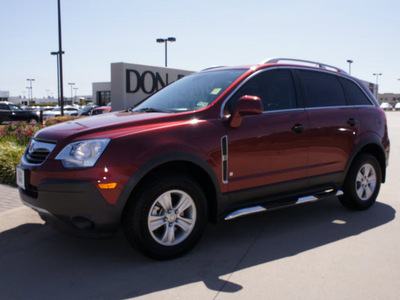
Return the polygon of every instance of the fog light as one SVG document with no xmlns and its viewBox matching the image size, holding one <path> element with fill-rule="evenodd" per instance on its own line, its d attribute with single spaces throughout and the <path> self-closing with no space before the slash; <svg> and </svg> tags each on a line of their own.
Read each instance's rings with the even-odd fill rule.
<svg viewBox="0 0 400 300">
<path fill-rule="evenodd" d="M 98 186 L 102 189 L 112 189 L 116 188 L 117 184 L 118 183 L 115 182 L 111 183 L 99 183 Z"/>
</svg>

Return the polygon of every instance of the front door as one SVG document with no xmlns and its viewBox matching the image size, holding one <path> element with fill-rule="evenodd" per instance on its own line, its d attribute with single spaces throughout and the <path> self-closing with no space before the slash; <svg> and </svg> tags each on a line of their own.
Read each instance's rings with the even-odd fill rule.
<svg viewBox="0 0 400 300">
<path fill-rule="evenodd" d="M 263 101 L 264 113 L 260 115 L 245 116 L 239 128 L 228 128 L 227 133 L 227 182 L 230 192 L 267 186 L 299 179 L 307 179 L 308 140 L 304 138 L 308 123 L 306 112 L 298 103 L 290 69 L 275 69 L 257 73 L 239 89 L 226 104 L 225 114 L 232 110 L 236 102 L 243 95 L 257 96 Z"/>
</svg>

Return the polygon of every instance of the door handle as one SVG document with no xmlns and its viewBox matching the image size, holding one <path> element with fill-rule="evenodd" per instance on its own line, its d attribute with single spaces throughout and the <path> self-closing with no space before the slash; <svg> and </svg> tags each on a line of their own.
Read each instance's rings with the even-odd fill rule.
<svg viewBox="0 0 400 300">
<path fill-rule="evenodd" d="M 350 118 L 347 122 L 348 125 L 353 126 L 354 126 L 359 123 L 359 121 L 352 118 Z"/>
<path fill-rule="evenodd" d="M 305 126 L 300 124 L 296 124 L 290 129 L 293 131 L 297 133 L 301 133 L 302 131 L 307 129 L 307 126 Z"/>
</svg>

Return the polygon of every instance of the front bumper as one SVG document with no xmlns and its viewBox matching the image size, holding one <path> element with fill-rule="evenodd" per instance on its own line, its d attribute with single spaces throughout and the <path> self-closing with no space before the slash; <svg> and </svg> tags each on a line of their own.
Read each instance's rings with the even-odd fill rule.
<svg viewBox="0 0 400 300">
<path fill-rule="evenodd" d="M 96 187 L 90 181 L 72 180 L 45 180 L 39 184 L 38 188 L 28 187 L 26 190 L 19 187 L 20 196 L 23 203 L 38 212 L 42 219 L 54 227 L 62 231 L 85 237 L 98 237 L 111 235 L 119 228 L 122 209 L 117 205 L 111 205 L 107 203 Z"/>
</svg>

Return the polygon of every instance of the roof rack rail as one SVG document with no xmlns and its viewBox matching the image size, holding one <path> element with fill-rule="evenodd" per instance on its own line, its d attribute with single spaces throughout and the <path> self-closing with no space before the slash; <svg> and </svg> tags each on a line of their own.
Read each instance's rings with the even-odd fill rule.
<svg viewBox="0 0 400 300">
<path fill-rule="evenodd" d="M 264 60 L 259 63 L 260 65 L 268 63 L 278 63 L 281 61 L 296 62 L 300 63 L 307 64 L 315 65 L 316 67 L 328 70 L 332 70 L 337 72 L 340 73 L 348 74 L 347 72 L 339 68 L 329 65 L 323 63 L 305 60 L 288 58 L 269 58 Z"/>
<path fill-rule="evenodd" d="M 225 67 L 227 66 L 224 66 L 220 65 L 222 66 L 217 65 L 215 66 L 211 66 L 201 70 L 202 71 L 210 70 L 213 69 L 218 68 Z"/>
</svg>

